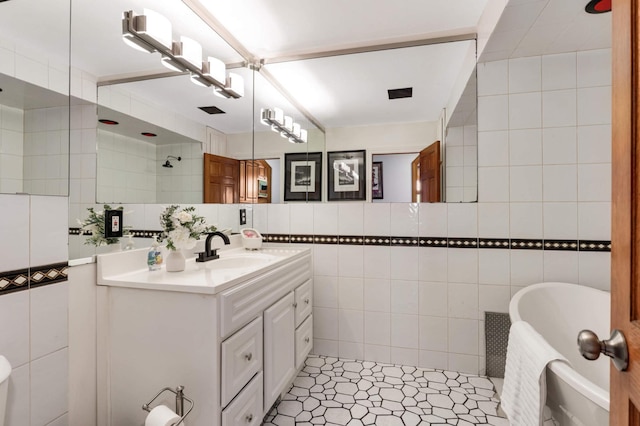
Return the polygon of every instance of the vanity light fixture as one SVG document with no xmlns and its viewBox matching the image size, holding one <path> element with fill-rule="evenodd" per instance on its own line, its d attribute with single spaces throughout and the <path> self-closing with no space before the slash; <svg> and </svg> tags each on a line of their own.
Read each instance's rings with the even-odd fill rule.
<svg viewBox="0 0 640 426">
<path fill-rule="evenodd" d="M 203 61 L 202 47 L 198 42 L 182 35 L 179 42 L 172 40 L 171 23 L 161 15 L 149 9 L 144 9 L 144 15 L 137 15 L 132 11 L 125 11 L 122 18 L 123 39 L 126 43 L 135 49 L 151 53 L 160 52 L 162 64 L 173 71 L 190 73 L 192 82 L 200 86 L 213 87 L 216 95 L 227 98 L 241 98 L 244 94 L 244 82 L 242 77 L 236 74 L 230 73 L 225 77 L 226 67 L 222 61 L 209 56 L 206 61 Z"/>
<path fill-rule="evenodd" d="M 289 141 L 293 143 L 307 143 L 307 131 L 301 127 L 298 123 L 293 122 L 292 117 L 284 115 L 284 112 L 278 108 L 271 109 L 261 109 L 261 122 L 266 125 L 270 126 L 273 131 L 279 132 L 282 137 L 288 138 Z"/>
</svg>

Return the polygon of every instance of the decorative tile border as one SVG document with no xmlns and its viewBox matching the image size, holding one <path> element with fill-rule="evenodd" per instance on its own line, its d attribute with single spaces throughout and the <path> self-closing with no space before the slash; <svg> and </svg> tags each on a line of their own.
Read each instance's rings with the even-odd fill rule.
<svg viewBox="0 0 640 426">
<path fill-rule="evenodd" d="M 390 237 L 391 241 L 391 246 L 402 247 L 418 247 L 419 245 L 419 238 L 417 237 Z"/>
<path fill-rule="evenodd" d="M 24 290 L 28 290 L 29 286 L 29 269 L 19 269 L 21 270 L 8 271 L 0 273 L 0 295 L 6 294 L 18 291 Z"/>
<path fill-rule="evenodd" d="M 511 239 L 511 249 L 535 250 L 543 250 L 544 245 L 542 239 Z"/>
<path fill-rule="evenodd" d="M 365 236 L 364 239 L 364 245 L 371 246 L 390 246 L 391 244 L 391 237 L 385 236 Z"/>
<path fill-rule="evenodd" d="M 419 246 L 422 247 L 447 247 L 448 243 L 447 238 L 435 237 L 419 237 Z"/>
<path fill-rule="evenodd" d="M 578 241 L 572 240 L 544 240 L 544 250 L 549 250 L 572 251 L 578 251 Z"/>
<path fill-rule="evenodd" d="M 577 249 L 580 251 L 593 251 L 597 252 L 604 251 L 611 251 L 611 241 L 607 241 L 585 240 L 579 240 L 578 243 L 579 248 Z"/>
<path fill-rule="evenodd" d="M 510 249 L 510 239 L 487 238 L 480 238 L 478 244 L 479 248 L 496 249 Z"/>
<path fill-rule="evenodd" d="M 263 234 L 264 242 L 303 244 L 329 244 L 402 247 L 437 247 L 495 249 L 530 250 L 578 251 L 611 252 L 611 241 L 605 240 L 586 240 L 524 239 L 486 238 L 466 238 L 387 236 L 322 235 L 302 234 Z M 151 238 L 162 233 L 158 230 L 130 230 L 134 237 L 141 238 Z M 81 235 L 81 228 L 69 228 L 69 235 Z M 90 235 L 86 231 L 83 235 Z"/>
<path fill-rule="evenodd" d="M 448 247 L 453 248 L 478 248 L 478 238 L 448 238 Z"/>
<path fill-rule="evenodd" d="M 31 288 L 39 287 L 60 282 L 67 281 L 68 279 L 68 261 L 63 263 L 59 263 L 47 265 L 32 267 L 30 277 L 31 280 L 30 285 Z"/>
<path fill-rule="evenodd" d="M 37 266 L 30 268 L 4 272 L 0 272 L 0 296 L 6 294 L 29 289 L 48 285 L 66 281 L 68 280 L 68 262 Z"/>
</svg>

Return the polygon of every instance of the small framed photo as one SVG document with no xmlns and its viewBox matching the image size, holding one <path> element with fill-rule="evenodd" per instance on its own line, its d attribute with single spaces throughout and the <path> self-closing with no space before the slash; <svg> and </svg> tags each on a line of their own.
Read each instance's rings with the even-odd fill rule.
<svg viewBox="0 0 640 426">
<path fill-rule="evenodd" d="M 372 199 L 383 199 L 383 162 L 372 162 Z"/>
<path fill-rule="evenodd" d="M 285 182 L 284 201 L 321 201 L 321 192 L 322 152 L 315 152 L 313 153 L 285 153 Z"/>
<path fill-rule="evenodd" d="M 366 180 L 365 176 L 366 164 L 366 150 L 359 150 L 357 151 L 342 151 L 328 152 L 328 201 L 349 200 L 366 200 Z"/>
</svg>

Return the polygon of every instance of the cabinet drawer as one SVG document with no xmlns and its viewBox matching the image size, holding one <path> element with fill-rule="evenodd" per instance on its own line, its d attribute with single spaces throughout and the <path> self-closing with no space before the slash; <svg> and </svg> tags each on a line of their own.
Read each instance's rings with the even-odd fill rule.
<svg viewBox="0 0 640 426">
<path fill-rule="evenodd" d="M 311 258 L 308 254 L 303 257 L 266 273 L 225 291 L 220 294 L 221 324 L 221 337 L 225 338 L 240 328 L 258 314 L 263 311 L 299 285 L 310 279 L 311 275 Z"/>
<path fill-rule="evenodd" d="M 263 324 L 262 317 L 259 317 L 227 339 L 221 345 L 221 407 L 226 406 L 254 375 L 257 372 L 261 370 L 263 357 Z"/>
<path fill-rule="evenodd" d="M 312 310 L 312 297 L 313 289 L 311 279 L 302 284 L 295 289 L 295 304 L 296 308 L 295 313 L 295 326 L 297 327 L 311 314 Z"/>
<path fill-rule="evenodd" d="M 251 381 L 229 405 L 222 412 L 222 426 L 256 426 L 260 425 L 262 421 L 263 391 L 263 382 L 262 373 L 258 373 Z"/>
<path fill-rule="evenodd" d="M 313 316 L 311 315 L 296 329 L 295 336 L 295 356 L 296 370 L 301 367 L 312 348 L 313 344 Z"/>
</svg>

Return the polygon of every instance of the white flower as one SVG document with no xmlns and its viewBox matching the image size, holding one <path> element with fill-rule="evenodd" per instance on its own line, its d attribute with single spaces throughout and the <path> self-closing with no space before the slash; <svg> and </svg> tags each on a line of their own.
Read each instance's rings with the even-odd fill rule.
<svg viewBox="0 0 640 426">
<path fill-rule="evenodd" d="M 192 221 L 193 219 L 192 215 L 189 213 L 184 211 L 180 211 L 174 216 L 183 224 L 184 224 Z"/>
<path fill-rule="evenodd" d="M 182 227 L 171 231 L 168 234 L 169 239 L 173 242 L 173 244 L 178 250 L 185 249 L 190 249 L 196 246 L 196 240 L 190 237 L 190 233 L 188 229 Z"/>
</svg>

